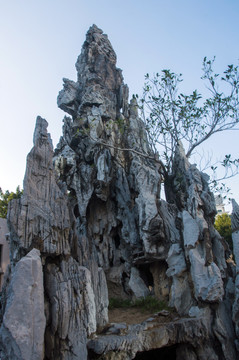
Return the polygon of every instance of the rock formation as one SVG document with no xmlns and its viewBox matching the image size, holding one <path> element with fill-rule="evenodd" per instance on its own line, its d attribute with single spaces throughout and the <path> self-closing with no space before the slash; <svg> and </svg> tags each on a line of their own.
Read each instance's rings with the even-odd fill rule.
<svg viewBox="0 0 239 360">
<path fill-rule="evenodd" d="M 9 359 L 43 359 L 44 349 L 44 336 L 46 320 L 44 312 L 44 298 L 43 277 L 42 264 L 39 250 L 33 249 L 17 263 L 12 276 L 9 291 L 10 296 L 8 299 L 4 314 L 3 323 L 1 329 L 1 339 L 7 355 Z"/>
<path fill-rule="evenodd" d="M 231 217 L 232 235 L 233 245 L 233 249 L 236 265 L 235 286 L 235 297 L 233 307 L 233 319 L 235 323 L 235 326 L 237 338 L 236 343 L 238 351 L 239 349 L 239 207 L 235 200 L 233 199 L 232 198 L 232 203 L 233 209 Z"/>
<path fill-rule="evenodd" d="M 116 67 L 116 55 L 107 37 L 100 29 L 93 25 L 88 32 L 76 65 L 78 81 L 63 79 L 63 87 L 58 96 L 58 106 L 70 115 L 64 117 L 63 134 L 54 152 L 45 120 L 38 116 L 34 136 L 34 146 L 28 156 L 23 195 L 21 199 L 12 201 L 8 214 L 10 233 L 11 265 L 1 300 L 0 354 L 2 359 L 44 359 L 48 360 L 101 359 L 146 359 L 153 352 L 176 359 L 225 360 L 237 359 L 235 327 L 238 337 L 237 308 L 233 303 L 235 272 L 233 265 L 227 261 L 228 248 L 213 226 L 216 212 L 214 198 L 208 187 L 207 176 L 189 163 L 180 144 L 175 154 L 173 170 L 166 182 L 167 201 L 161 200 L 160 191 L 162 179 L 160 165 L 148 144 L 143 122 L 139 119 L 137 101 L 133 98 L 128 104 L 128 87 L 124 84 L 121 70 Z M 175 310 L 162 321 L 158 321 L 166 314 L 152 314 L 151 318 L 139 324 L 109 324 L 108 313 L 109 298 L 128 299 L 142 298 L 148 295 L 154 296 Z M 234 317 L 232 322 L 232 305 L 234 310 Z M 16 329 L 14 324 L 23 324 Z"/>
</svg>

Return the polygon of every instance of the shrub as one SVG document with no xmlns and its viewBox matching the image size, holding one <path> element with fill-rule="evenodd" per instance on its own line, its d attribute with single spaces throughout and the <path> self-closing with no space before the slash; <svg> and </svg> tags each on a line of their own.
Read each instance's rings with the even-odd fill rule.
<svg viewBox="0 0 239 360">
<path fill-rule="evenodd" d="M 169 310 L 168 306 L 164 301 L 160 301 L 156 298 L 152 296 L 148 296 L 144 298 L 143 297 L 135 300 L 131 300 L 127 299 L 125 300 L 117 298 L 113 298 L 109 299 L 109 310 L 111 310 L 115 308 L 138 308 L 143 311 L 157 312 L 158 311 L 165 309 Z"/>
<path fill-rule="evenodd" d="M 215 221 L 214 225 L 216 229 L 219 233 L 227 242 L 232 252 L 233 249 L 232 240 L 231 219 L 230 216 L 226 213 L 222 213 L 224 214 L 217 215 Z"/>
</svg>

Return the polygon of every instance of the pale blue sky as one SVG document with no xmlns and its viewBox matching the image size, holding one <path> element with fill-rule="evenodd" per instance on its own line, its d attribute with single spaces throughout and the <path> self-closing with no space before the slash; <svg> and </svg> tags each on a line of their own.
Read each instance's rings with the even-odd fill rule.
<svg viewBox="0 0 239 360">
<path fill-rule="evenodd" d="M 203 56 L 211 57 L 216 56 L 217 71 L 222 72 L 229 63 L 238 63 L 239 55 L 239 0 L 233 0 L 170 0 L 150 0 L 146 1 L 134 0 L 109 1 L 83 0 L 0 0 L 0 107 L 1 111 L 0 122 L 1 126 L 0 157 L 0 186 L 4 189 L 14 190 L 18 184 L 22 185 L 25 169 L 26 156 L 31 148 L 36 116 L 41 114 L 49 123 L 49 129 L 55 146 L 61 134 L 63 112 L 57 108 L 56 98 L 62 87 L 62 77 L 76 79 L 75 63 L 85 38 L 86 31 L 94 23 L 108 35 L 118 57 L 117 65 L 122 69 L 124 78 L 130 89 L 130 93 L 141 93 L 144 80 L 144 73 L 158 72 L 166 67 L 176 72 L 182 72 L 184 80 L 183 85 L 185 91 L 191 91 L 195 89 L 203 90 L 203 85 L 200 79 Z M 208 147 L 218 157 L 226 153 L 230 153 L 238 157 L 239 132 L 231 132 L 210 140 Z M 228 184 L 232 187 L 234 197 L 239 201 L 238 191 L 239 176 Z"/>
</svg>

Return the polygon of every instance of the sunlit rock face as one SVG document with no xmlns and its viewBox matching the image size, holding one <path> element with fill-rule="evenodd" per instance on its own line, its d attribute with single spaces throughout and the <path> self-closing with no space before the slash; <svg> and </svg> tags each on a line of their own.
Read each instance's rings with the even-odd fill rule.
<svg viewBox="0 0 239 360">
<path fill-rule="evenodd" d="M 235 283 L 235 266 L 226 261 L 227 246 L 213 227 L 215 212 L 214 198 L 209 190 L 206 176 L 187 160 L 180 143 L 174 156 L 173 172 L 167 176 L 165 185 L 167 202 L 161 199 L 162 167 L 149 145 L 143 123 L 138 114 L 137 99 L 128 100 L 128 88 L 123 81 L 122 71 L 116 67 L 116 55 L 107 36 L 94 24 L 89 30 L 76 64 L 77 82 L 63 78 L 63 88 L 59 93 L 57 101 L 60 108 L 69 115 L 64 117 L 63 134 L 55 150 L 53 149 L 46 121 L 38 116 L 34 136 L 34 147 L 28 155 L 23 197 L 12 202 L 9 209 L 8 218 L 10 233 L 11 264 L 2 295 L 0 342 L 0 354 L 2 359 L 23 359 L 32 358 L 49 360 L 134 359 L 145 359 L 151 356 L 168 356 L 175 359 L 224 360 L 237 358 L 234 324 L 237 332 L 237 306 L 234 302 L 234 323 L 231 318 Z M 9 312 L 19 314 L 17 300 L 12 301 L 15 295 L 16 276 L 20 284 L 32 278 L 30 266 L 21 271 L 21 263 L 35 255 L 42 280 L 31 280 L 31 286 L 36 288 L 39 303 L 39 339 L 31 340 L 35 347 L 31 350 L 18 331 L 14 331 Z M 152 295 L 175 310 L 154 314 L 142 323 L 128 324 L 108 324 L 108 298 L 133 299 Z M 22 307 L 26 308 L 30 302 L 27 290 L 21 300 Z M 31 304 L 31 312 L 37 311 L 34 297 Z M 24 356 L 21 349 L 28 349 Z M 3 340 L 10 346 L 4 347 Z"/>
</svg>

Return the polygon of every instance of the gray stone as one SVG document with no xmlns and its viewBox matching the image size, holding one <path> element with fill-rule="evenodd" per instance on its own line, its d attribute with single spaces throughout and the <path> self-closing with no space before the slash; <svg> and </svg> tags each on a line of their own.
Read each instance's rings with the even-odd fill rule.
<svg viewBox="0 0 239 360">
<path fill-rule="evenodd" d="M 188 314 L 188 312 L 191 307 L 194 303 L 191 290 L 189 281 L 189 277 L 187 273 L 184 273 L 183 276 L 173 276 L 172 283 L 170 290 L 169 306 L 176 309 L 176 310 L 181 316 L 184 315 Z"/>
<path fill-rule="evenodd" d="M 184 344 L 180 346 L 179 347 L 176 352 L 176 360 L 197 360 L 197 356 L 192 346 L 184 345 Z"/>
<path fill-rule="evenodd" d="M 128 359 L 133 359 L 137 352 L 145 351 L 160 348 L 164 346 L 169 346 L 172 344 L 183 344 L 188 342 L 195 347 L 205 342 L 210 336 L 207 330 L 207 321 L 204 319 L 184 319 L 177 321 L 160 325 L 146 331 L 145 330 L 144 325 L 133 325 L 127 329 L 129 331 L 125 334 L 120 336 L 115 335 L 99 336 L 95 339 L 88 341 L 88 349 L 91 351 L 92 355 L 96 357 L 100 355 L 102 359 L 107 359 L 107 354 L 111 354 L 114 352 L 126 354 L 127 352 Z M 112 359 L 116 359 L 113 356 Z"/>
<path fill-rule="evenodd" d="M 183 251 L 180 246 L 179 244 L 172 244 L 169 250 L 168 255 L 167 262 L 169 267 L 166 273 L 168 276 L 172 276 L 176 275 L 179 276 L 187 269 L 184 255 Z"/>
<path fill-rule="evenodd" d="M 183 229 L 184 245 L 184 247 L 188 249 L 193 248 L 195 248 L 197 243 L 199 239 L 199 230 L 198 225 L 197 223 L 187 211 L 183 211 L 182 215 L 184 231 Z"/>
<path fill-rule="evenodd" d="M 145 352 L 166 346 L 175 349 L 177 358 L 208 360 L 236 358 L 238 354 L 233 343 L 238 336 L 239 282 L 233 262 L 226 261 L 226 246 L 214 228 L 215 202 L 208 185 L 208 178 L 189 162 L 180 143 L 173 155 L 172 172 L 165 177 L 166 202 L 160 196 L 163 169 L 148 141 L 143 121 L 139 117 L 137 100 L 133 98 L 128 105 L 128 88 L 123 81 L 122 71 L 116 67 L 116 55 L 107 36 L 94 24 L 89 30 L 76 64 L 77 82 L 63 79 L 63 88 L 58 95 L 58 106 L 70 115 L 64 117 L 63 134 L 54 152 L 45 120 L 38 116 L 34 136 L 34 147 L 28 155 L 23 197 L 10 203 L 8 217 L 10 232 L 11 265 L 3 288 L 0 317 L 2 336 L 7 334 L 4 322 L 10 307 L 12 313 L 17 314 L 19 305 L 10 301 L 14 294 L 12 283 L 16 269 L 29 251 L 36 247 L 42 259 L 44 276 L 44 310 L 36 315 L 44 319 L 44 312 L 47 320 L 39 324 L 41 349 L 48 360 L 125 359 L 133 359 L 138 352 Z M 172 308 L 166 316 L 153 316 L 153 321 L 145 321 L 141 324 L 126 325 L 118 324 L 108 325 L 108 299 L 115 296 L 119 300 L 146 297 L 148 293 Z M 20 347 L 27 349 L 28 338 L 22 339 L 17 332 L 14 339 L 8 333 L 7 348 L 0 344 L 0 357 L 6 360 L 9 352 L 21 358 Z M 236 215 L 232 220 L 235 240 L 238 228 Z M 32 269 L 28 269 L 26 278 L 30 278 Z M 233 312 L 234 326 L 231 320 Z"/>
<path fill-rule="evenodd" d="M 52 161 L 53 157 L 53 151 L 52 142 L 47 131 L 48 122 L 38 116 L 34 136 L 34 146 L 27 158 L 27 164 L 24 182 L 24 193 L 20 200 L 15 200 L 10 203 L 8 215 L 12 239 L 10 247 L 12 261 L 19 260 L 20 252 L 26 252 L 34 247 L 43 252 L 57 255 L 62 254 L 68 255 L 70 252 L 69 238 L 71 229 L 70 220 L 70 216 L 67 204 L 68 203 L 66 191 L 62 190 L 57 183 Z"/>
<path fill-rule="evenodd" d="M 235 200 L 233 198 L 232 200 L 233 209 L 231 217 L 232 234 L 233 248 L 233 250 L 234 256 L 236 264 L 236 270 L 238 275 L 239 271 L 239 207 Z"/>
<path fill-rule="evenodd" d="M 233 208 L 232 212 L 231 219 L 232 232 L 234 232 L 238 230 L 239 222 L 239 206 L 235 200 L 236 199 L 232 199 L 232 210 Z"/>
<path fill-rule="evenodd" d="M 60 353 L 64 354 L 64 359 L 77 359 L 77 354 L 81 354 L 82 359 L 87 359 L 86 344 L 87 335 L 90 335 L 96 331 L 97 324 L 96 319 L 96 311 L 95 296 L 91 280 L 91 275 L 89 270 L 79 265 L 75 260 L 71 258 L 62 261 L 59 265 L 49 262 L 46 267 L 45 274 L 45 290 L 47 297 L 47 303 L 49 311 L 49 317 L 47 320 L 47 326 L 46 330 L 48 341 L 46 344 L 46 355 L 50 358 L 58 358 Z"/>
<path fill-rule="evenodd" d="M 223 351 L 224 356 L 226 360 L 235 359 L 237 358 L 237 356 L 233 339 L 235 338 L 235 334 L 232 319 L 228 319 L 228 312 L 230 311 L 231 305 L 229 301 L 225 300 L 224 301 L 220 303 L 216 311 L 217 311 L 215 322 L 213 325 L 213 331 L 216 337 L 220 343 Z"/>
<path fill-rule="evenodd" d="M 148 296 L 150 292 L 149 290 L 140 276 L 138 269 L 134 267 L 131 268 L 131 273 L 129 282 L 129 286 L 133 293 L 136 298 L 139 298 Z"/>
<path fill-rule="evenodd" d="M 44 299 L 43 276 L 42 266 L 39 249 L 33 249 L 24 257 L 18 262 L 13 272 L 6 306 L 2 325 L 0 329 L 0 341 L 4 349 L 7 359 L 32 360 L 30 359 L 42 360 L 44 357 L 44 337 L 46 321 L 44 313 Z"/>
<path fill-rule="evenodd" d="M 224 294 L 223 282 L 221 276 L 219 269 L 215 263 L 210 264 L 209 266 L 205 266 L 204 260 L 197 249 L 191 249 L 189 252 L 189 256 L 191 264 L 191 274 L 194 286 L 194 289 L 196 298 L 202 300 L 202 301 L 215 302 L 221 301 Z"/>
<path fill-rule="evenodd" d="M 205 317 L 205 319 L 208 315 L 208 318 L 211 314 L 210 315 L 210 311 L 207 307 L 201 308 L 200 308 L 197 306 L 192 306 L 189 311 L 188 314 L 191 317 Z"/>
<path fill-rule="evenodd" d="M 105 333 L 108 335 L 112 334 L 121 335 L 127 332 L 127 324 L 125 323 L 113 323 L 109 325 L 111 326 L 109 327 L 108 327 Z"/>
<path fill-rule="evenodd" d="M 231 218 L 232 227 L 232 231 L 233 251 L 234 255 L 236 264 L 236 269 L 235 290 L 235 295 L 233 306 L 233 320 L 235 324 L 235 329 L 237 337 L 237 341 L 239 337 L 239 229 L 238 231 L 239 223 L 239 207 L 235 200 L 233 199 L 232 203 L 233 207 Z M 236 347 L 239 349 L 239 346 Z"/>
</svg>

